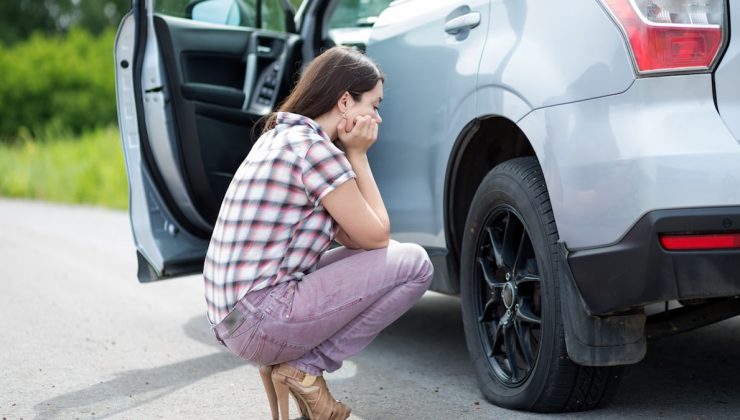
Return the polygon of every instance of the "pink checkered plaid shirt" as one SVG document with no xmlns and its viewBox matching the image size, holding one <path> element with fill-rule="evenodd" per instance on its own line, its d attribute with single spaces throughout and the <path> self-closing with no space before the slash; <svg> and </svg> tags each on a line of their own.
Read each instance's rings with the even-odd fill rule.
<svg viewBox="0 0 740 420">
<path fill-rule="evenodd" d="M 291 280 L 297 280 L 314 270 L 322 253 L 328 249 L 338 230 L 338 226 L 320 202 L 323 197 L 344 182 L 356 176 L 344 153 L 332 143 L 330 139 L 314 120 L 296 114 L 280 112 L 277 116 L 277 126 L 259 138 L 236 172 L 226 193 L 214 228 L 204 265 L 205 294 L 210 322 L 214 325 L 221 321 L 245 294 Z"/>
</svg>

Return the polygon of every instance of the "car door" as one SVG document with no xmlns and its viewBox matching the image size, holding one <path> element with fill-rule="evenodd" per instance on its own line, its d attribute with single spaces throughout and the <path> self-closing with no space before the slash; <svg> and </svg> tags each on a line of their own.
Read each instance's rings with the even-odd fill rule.
<svg viewBox="0 0 740 420">
<path fill-rule="evenodd" d="M 369 153 L 373 171 L 391 217 L 394 239 L 422 244 L 432 256 L 446 253 L 444 222 L 444 180 L 451 148 L 462 128 L 474 117 L 476 110 L 476 88 L 479 62 L 486 37 L 489 15 L 489 0 L 438 0 L 431 2 L 424 0 L 406 0 L 392 3 L 379 17 L 373 26 L 367 48 L 368 55 L 375 59 L 386 74 L 384 97 L 380 110 L 383 121 L 380 127 L 378 139 Z"/>
<path fill-rule="evenodd" d="M 260 133 L 259 121 L 288 93 L 300 61 L 301 37 L 297 35 L 291 5 L 287 0 L 134 0 L 132 10 L 121 22 L 115 44 L 116 83 L 119 123 L 126 163 L 130 197 L 129 211 L 138 260 L 138 278 L 142 282 L 200 272 L 211 234 L 224 194 L 235 171 Z"/>
</svg>

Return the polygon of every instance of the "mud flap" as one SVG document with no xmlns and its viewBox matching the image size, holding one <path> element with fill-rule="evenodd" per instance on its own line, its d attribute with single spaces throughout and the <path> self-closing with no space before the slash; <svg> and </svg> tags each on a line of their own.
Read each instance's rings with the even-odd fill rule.
<svg viewBox="0 0 740 420">
<path fill-rule="evenodd" d="M 565 281 L 560 285 L 561 301 L 561 308 L 563 316 L 566 346 L 569 357 L 576 363 L 586 366 L 613 366 L 637 363 L 645 357 L 647 347 L 645 333 L 646 316 L 644 311 L 623 313 L 611 316 L 595 316 L 588 313 L 584 302 L 577 288 L 567 260 L 568 251 L 564 243 L 560 241 L 559 246 L 561 278 Z"/>
</svg>

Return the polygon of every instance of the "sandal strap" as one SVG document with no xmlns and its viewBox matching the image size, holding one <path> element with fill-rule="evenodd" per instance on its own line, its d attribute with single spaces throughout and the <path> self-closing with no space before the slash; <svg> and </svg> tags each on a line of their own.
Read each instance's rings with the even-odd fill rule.
<svg viewBox="0 0 740 420">
<path fill-rule="evenodd" d="M 305 373 L 296 368 L 285 363 L 283 363 L 272 370 L 272 377 L 280 377 L 288 386 L 294 396 L 301 399 L 308 407 L 312 415 L 312 420 L 344 420 L 349 416 L 351 409 L 333 398 L 323 377 Z"/>
</svg>

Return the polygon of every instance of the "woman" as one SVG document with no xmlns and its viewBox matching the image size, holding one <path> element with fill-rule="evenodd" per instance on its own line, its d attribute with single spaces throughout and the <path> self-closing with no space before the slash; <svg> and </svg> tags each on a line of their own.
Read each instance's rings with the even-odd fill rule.
<svg viewBox="0 0 740 420">
<path fill-rule="evenodd" d="M 292 394 L 303 415 L 312 419 L 346 419 L 351 409 L 332 398 L 321 374 L 338 370 L 344 360 L 362 350 L 383 329 L 409 309 L 428 288 L 434 270 L 425 251 L 417 245 L 390 241 L 390 221 L 365 154 L 375 141 L 381 119 L 377 109 L 383 97 L 383 74 L 371 60 L 356 50 L 334 46 L 309 64 L 289 97 L 267 121 L 265 130 L 237 171 L 227 191 L 213 233 L 204 268 L 208 316 L 218 340 L 239 357 L 264 365 L 260 370 L 274 418 L 288 419 L 288 393 Z M 344 246 L 326 251 L 334 239 Z"/>
</svg>

